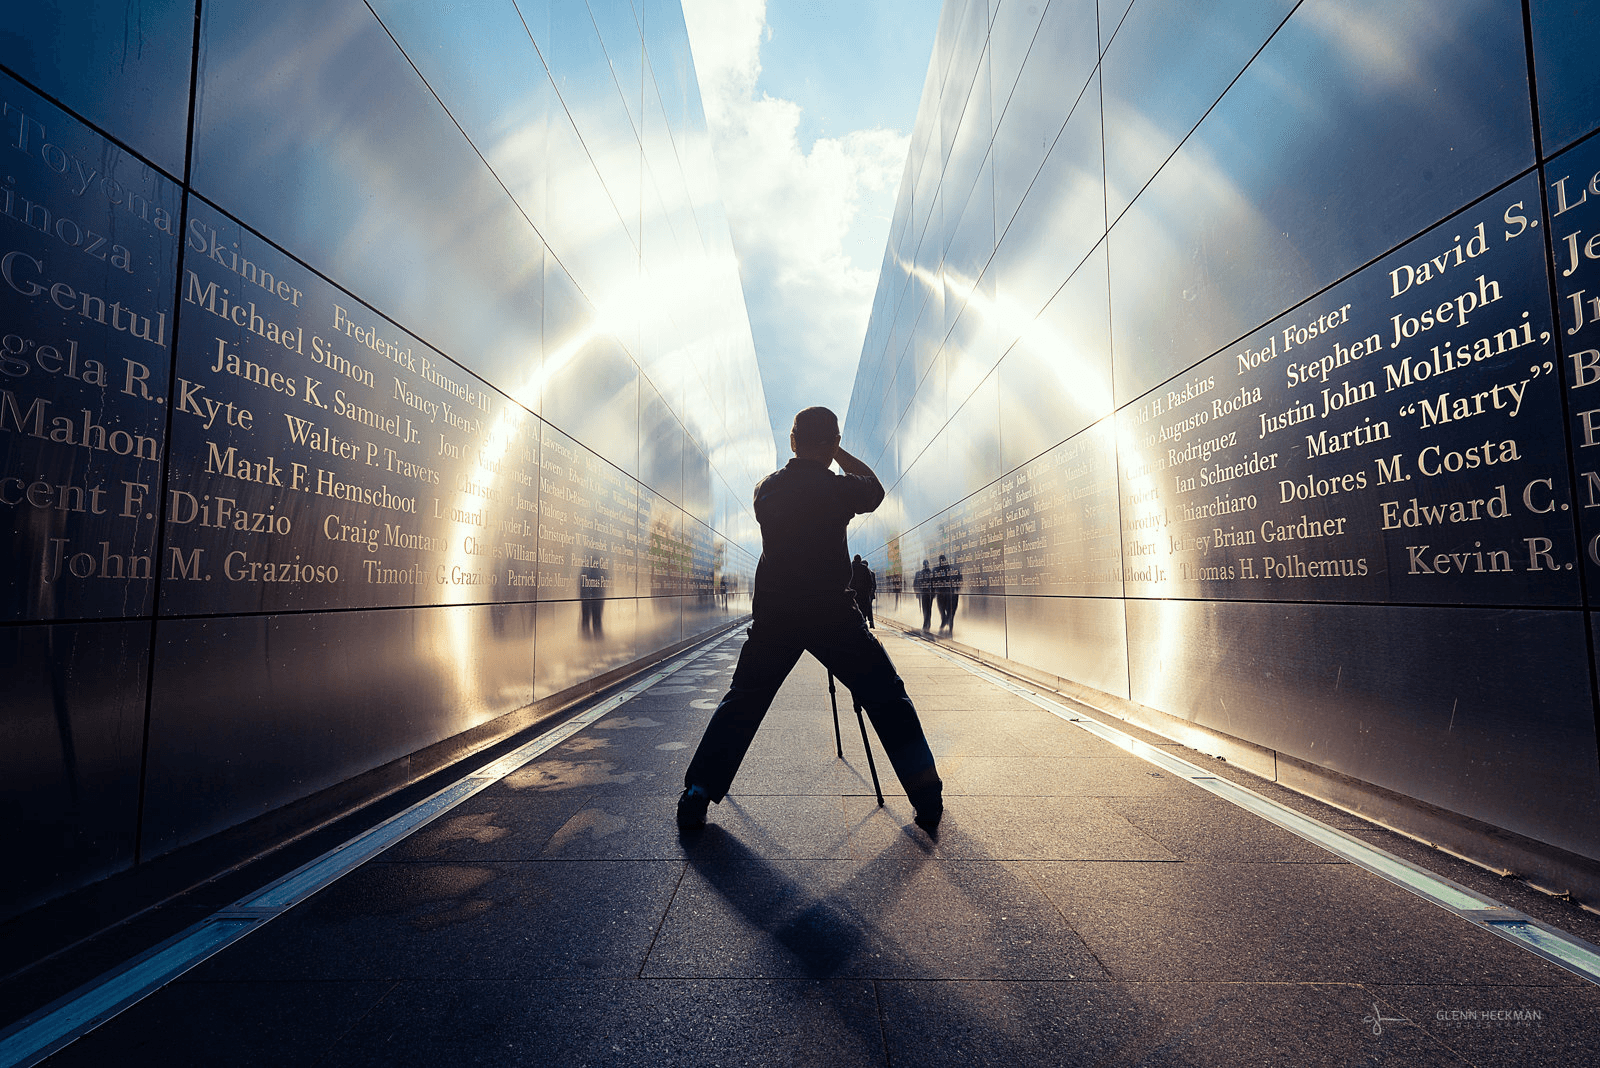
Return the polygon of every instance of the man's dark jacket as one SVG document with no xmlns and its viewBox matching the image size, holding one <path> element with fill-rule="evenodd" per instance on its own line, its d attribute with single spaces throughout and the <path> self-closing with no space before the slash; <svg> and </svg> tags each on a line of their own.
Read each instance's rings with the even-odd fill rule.
<svg viewBox="0 0 1600 1068">
<path fill-rule="evenodd" d="M 833 473 L 826 463 L 795 457 L 783 468 L 757 483 L 754 501 L 755 514 L 763 534 L 763 551 L 756 572 L 752 610 L 757 624 L 847 624 L 860 619 L 851 590 L 852 565 L 846 537 L 847 525 L 855 515 L 874 511 L 884 498 L 884 490 L 876 477 Z"/>
</svg>

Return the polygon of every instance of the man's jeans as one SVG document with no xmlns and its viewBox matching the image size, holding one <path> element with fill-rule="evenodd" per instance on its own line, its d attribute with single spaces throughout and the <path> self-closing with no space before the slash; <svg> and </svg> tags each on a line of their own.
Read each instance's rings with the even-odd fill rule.
<svg viewBox="0 0 1600 1068">
<path fill-rule="evenodd" d="M 866 712 L 895 771 L 913 806 L 920 810 L 940 800 L 943 786 L 913 704 L 887 653 L 858 616 L 854 623 L 754 625 L 742 650 L 729 691 L 720 702 L 686 772 L 685 786 L 702 786 L 714 801 L 722 801 L 775 695 L 803 652 L 811 652 L 855 697 Z"/>
</svg>

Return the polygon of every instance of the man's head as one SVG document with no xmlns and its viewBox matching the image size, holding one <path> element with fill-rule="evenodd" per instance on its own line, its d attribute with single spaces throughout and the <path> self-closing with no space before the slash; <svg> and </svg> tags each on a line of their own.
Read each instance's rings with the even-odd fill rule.
<svg viewBox="0 0 1600 1068">
<path fill-rule="evenodd" d="M 796 456 L 825 463 L 832 462 L 840 441 L 840 433 L 837 418 L 829 408 L 817 406 L 804 409 L 796 415 L 791 432 L 791 446 Z"/>
<path fill-rule="evenodd" d="M 946 557 L 943 553 L 938 556 L 938 560 L 940 564 L 944 564 L 947 562 Z"/>
<path fill-rule="evenodd" d="M 862 557 L 858 554 L 856 554 L 853 559 L 853 563 L 858 564 L 862 562 Z"/>
</svg>

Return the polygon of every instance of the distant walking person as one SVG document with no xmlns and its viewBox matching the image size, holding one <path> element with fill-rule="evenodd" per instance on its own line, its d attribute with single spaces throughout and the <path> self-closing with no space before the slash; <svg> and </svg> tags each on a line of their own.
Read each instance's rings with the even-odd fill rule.
<svg viewBox="0 0 1600 1068">
<path fill-rule="evenodd" d="M 871 569 L 859 554 L 853 558 L 850 588 L 854 595 L 856 603 L 869 628 L 875 628 L 875 623 L 872 606 L 876 591 L 876 579 Z"/>
<path fill-rule="evenodd" d="M 845 530 L 854 515 L 874 511 L 884 499 L 884 488 L 868 466 L 841 448 L 837 417 L 827 408 L 811 407 L 795 416 L 790 442 L 796 457 L 757 484 L 753 505 L 764 543 L 754 582 L 753 621 L 730 686 L 713 715 L 686 772 L 676 818 L 680 830 L 691 831 L 704 826 L 708 803 L 722 801 L 780 685 L 807 650 L 847 687 L 864 708 L 915 811 L 915 822 L 933 835 L 942 815 L 942 783 L 912 701 L 883 646 L 869 633 L 849 586 L 852 571 Z M 836 461 L 844 474 L 830 471 Z"/>
<path fill-rule="evenodd" d="M 930 629 L 932 608 L 935 596 L 934 579 L 928 560 L 924 559 L 920 570 L 914 575 L 913 586 L 922 611 L 922 629 L 925 633 Z"/>
</svg>

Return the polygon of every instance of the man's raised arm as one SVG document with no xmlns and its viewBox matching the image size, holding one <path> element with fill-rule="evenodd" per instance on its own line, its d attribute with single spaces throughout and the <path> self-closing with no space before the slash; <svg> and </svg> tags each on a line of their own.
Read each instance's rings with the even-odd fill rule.
<svg viewBox="0 0 1600 1068">
<path fill-rule="evenodd" d="M 840 447 L 836 447 L 833 459 L 846 475 L 863 478 L 869 481 L 856 483 L 857 491 L 853 494 L 857 499 L 852 502 L 852 506 L 858 514 L 872 512 L 880 505 L 885 495 L 883 486 L 869 466 Z"/>
<path fill-rule="evenodd" d="M 876 480 L 876 476 L 869 466 L 843 449 L 842 445 L 836 447 L 833 459 L 844 473 L 854 475 L 870 477 Z"/>
</svg>

